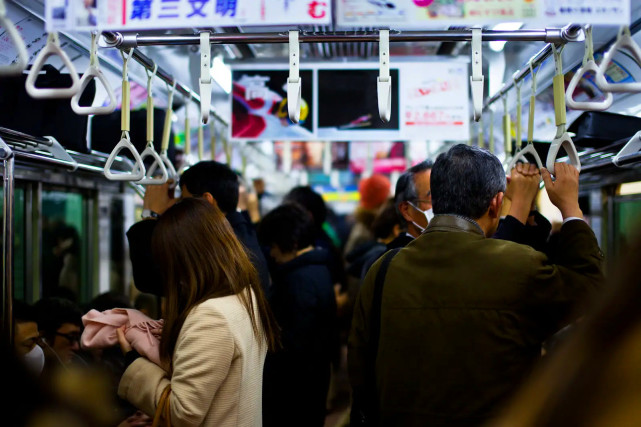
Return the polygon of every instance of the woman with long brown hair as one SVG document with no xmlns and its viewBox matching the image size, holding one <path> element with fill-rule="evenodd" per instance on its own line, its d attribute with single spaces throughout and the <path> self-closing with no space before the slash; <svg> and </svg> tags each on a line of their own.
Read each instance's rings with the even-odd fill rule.
<svg viewBox="0 0 641 427">
<path fill-rule="evenodd" d="M 155 413 L 164 389 L 170 384 L 169 403 L 171 423 L 175 425 L 261 426 L 262 380 L 263 365 L 267 351 L 274 349 L 277 343 L 276 326 L 259 283 L 256 271 L 220 210 L 203 199 L 187 198 L 168 209 L 159 220 L 153 236 L 153 252 L 163 275 L 166 298 L 163 329 L 160 344 L 160 356 L 163 367 L 158 366 L 143 357 L 139 357 L 120 339 L 121 346 L 129 359 L 135 359 L 126 370 L 119 385 L 119 395 L 147 413 Z M 119 338 L 125 337 L 119 329 Z"/>
</svg>

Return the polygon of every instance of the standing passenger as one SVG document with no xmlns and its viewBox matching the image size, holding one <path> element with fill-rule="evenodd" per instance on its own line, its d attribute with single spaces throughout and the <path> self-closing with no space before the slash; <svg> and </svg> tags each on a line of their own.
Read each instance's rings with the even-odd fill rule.
<svg viewBox="0 0 641 427">
<path fill-rule="evenodd" d="M 253 226 L 237 209 L 239 197 L 239 185 L 238 176 L 226 165 L 213 161 L 202 161 L 183 172 L 180 181 L 182 198 L 193 197 L 202 198 L 215 205 L 222 211 L 236 236 L 243 245 L 250 261 L 258 271 L 260 282 L 265 290 L 269 287 L 270 279 L 265 259 L 258 244 Z M 173 189 L 170 190 L 170 182 L 162 185 L 150 185 L 146 187 L 143 208 L 143 220 L 133 225 L 127 232 L 135 286 L 139 291 L 164 296 L 162 291 L 159 262 L 152 257 L 151 243 L 156 224 L 155 220 L 177 201 L 173 197 Z"/>
<path fill-rule="evenodd" d="M 367 274 L 356 304 L 349 343 L 348 366 L 354 394 L 353 417 L 360 418 L 359 406 L 385 426 L 476 426 L 490 418 L 502 402 L 514 392 L 541 355 L 541 343 L 568 322 L 575 306 L 600 288 L 603 279 L 600 267 L 602 256 L 593 232 L 585 222 L 578 204 L 578 171 L 571 165 L 556 162 L 556 182 L 545 169 L 543 175 L 550 201 L 561 210 L 565 222 L 559 234 L 556 260 L 527 246 L 491 238 L 498 225 L 505 186 L 505 175 L 498 159 L 485 150 L 457 144 L 435 161 L 431 177 L 432 202 L 435 215 L 423 234 L 392 258 L 382 282 L 382 299 L 375 302 L 375 284 L 382 260 L 377 261 Z"/>
<path fill-rule="evenodd" d="M 316 248 L 312 245 L 314 236 L 312 218 L 305 209 L 295 204 L 285 204 L 275 209 L 264 217 L 259 228 L 259 237 L 262 244 L 271 248 L 270 253 L 278 265 L 273 274 L 274 282 L 270 291 L 270 304 L 281 330 L 283 350 L 268 356 L 265 369 L 264 406 L 264 421 L 266 426 L 323 426 L 326 412 L 326 400 L 330 376 L 330 361 L 338 339 L 336 327 L 336 305 L 331 275 L 328 267 L 329 253 L 324 249 Z"/>
<path fill-rule="evenodd" d="M 178 426 L 261 426 L 261 400 L 263 366 L 266 352 L 276 346 L 275 324 L 258 280 L 256 271 L 220 210 L 203 200 L 191 198 L 183 200 L 167 210 L 158 221 L 153 239 L 154 254 L 162 274 L 167 300 L 160 349 L 162 367 L 137 354 L 126 341 L 122 328 L 117 331 L 122 350 L 131 363 L 124 373 L 119 386 L 119 395 L 146 413 L 155 414 L 160 397 L 167 385 L 172 387 L 169 395 L 171 423 Z"/>
</svg>

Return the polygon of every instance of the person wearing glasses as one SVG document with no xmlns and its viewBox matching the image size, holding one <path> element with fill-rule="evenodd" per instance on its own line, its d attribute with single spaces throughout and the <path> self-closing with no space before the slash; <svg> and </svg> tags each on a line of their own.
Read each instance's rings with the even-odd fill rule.
<svg viewBox="0 0 641 427">
<path fill-rule="evenodd" d="M 66 299 L 54 297 L 40 299 L 34 306 L 37 316 L 37 321 L 45 357 L 45 366 L 43 372 L 49 372 L 52 368 L 71 363 L 80 349 L 80 342 L 82 323 L 82 312 L 76 304 Z"/>
</svg>

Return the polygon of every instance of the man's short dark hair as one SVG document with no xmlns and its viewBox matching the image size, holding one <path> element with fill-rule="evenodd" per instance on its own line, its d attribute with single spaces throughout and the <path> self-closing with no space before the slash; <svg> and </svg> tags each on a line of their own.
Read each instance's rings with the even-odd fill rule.
<svg viewBox="0 0 641 427">
<path fill-rule="evenodd" d="M 63 324 L 68 323 L 76 325 L 82 328 L 82 312 L 78 306 L 68 299 L 53 297 L 44 298 L 35 303 L 34 308 L 37 314 L 37 321 L 39 329 L 48 340 L 52 340 L 56 332 Z"/>
<path fill-rule="evenodd" d="M 226 214 L 234 211 L 237 209 L 239 194 L 239 183 L 238 176 L 227 165 L 214 161 L 202 161 L 184 171 L 180 179 L 180 186 L 186 187 L 189 192 L 195 196 L 201 196 L 207 192 L 211 194 L 216 201 L 220 210 Z"/>
<path fill-rule="evenodd" d="M 310 212 L 314 220 L 315 225 L 317 229 L 321 228 L 326 219 L 327 213 L 327 207 L 321 195 L 316 192 L 309 186 L 299 186 L 292 189 L 284 198 L 284 202 L 294 202 L 299 204 Z"/>
<path fill-rule="evenodd" d="M 433 166 L 431 176 L 431 189 L 433 210 L 434 214 L 453 214 L 475 219 L 482 217 L 489 207 L 491 200 L 497 193 L 505 191 L 506 183 L 505 173 L 499 160 L 487 150 L 462 144 L 458 144 L 439 156 Z"/>
<path fill-rule="evenodd" d="M 282 252 L 286 253 L 305 248 L 313 243 L 314 236 L 313 219 L 310 213 L 304 208 L 297 203 L 288 202 L 278 207 L 271 211 L 262 219 L 258 229 L 258 238 L 261 243 L 266 246 L 276 245 Z"/>
<path fill-rule="evenodd" d="M 399 207 L 401 203 L 405 201 L 407 202 L 415 200 L 418 198 L 415 182 L 415 174 L 432 169 L 433 163 L 431 160 L 427 159 L 410 168 L 401 175 L 397 181 L 395 189 L 394 201 L 397 213 L 404 223 L 405 219 L 403 218 Z"/>
</svg>

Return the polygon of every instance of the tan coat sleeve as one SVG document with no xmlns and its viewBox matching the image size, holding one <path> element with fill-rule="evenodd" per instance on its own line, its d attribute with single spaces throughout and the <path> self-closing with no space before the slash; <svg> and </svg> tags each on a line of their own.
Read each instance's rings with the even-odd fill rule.
<svg viewBox="0 0 641 427">
<path fill-rule="evenodd" d="M 202 304 L 189 313 L 179 335 L 173 360 L 174 369 L 172 379 L 167 379 L 165 371 L 143 358 L 136 360 L 125 372 L 119 386 L 119 395 L 146 413 L 153 414 L 161 394 L 167 384 L 171 383 L 170 405 L 172 423 L 181 426 L 197 426 L 202 425 L 220 386 L 228 375 L 235 350 L 235 344 L 226 319 L 212 307 Z"/>
</svg>

